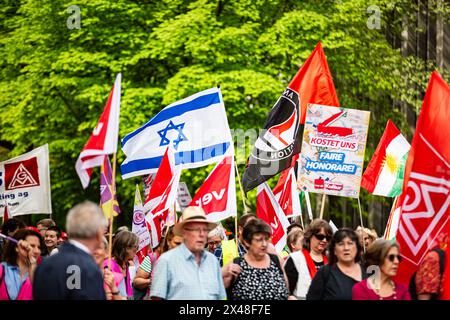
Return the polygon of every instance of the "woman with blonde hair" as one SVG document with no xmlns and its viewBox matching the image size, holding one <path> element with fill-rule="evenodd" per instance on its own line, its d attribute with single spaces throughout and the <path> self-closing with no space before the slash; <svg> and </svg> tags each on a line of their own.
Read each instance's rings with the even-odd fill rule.
<svg viewBox="0 0 450 320">
<path fill-rule="evenodd" d="M 389 240 L 378 239 L 368 248 L 365 257 L 366 268 L 371 268 L 375 271 L 373 275 L 355 285 L 352 290 L 352 300 L 412 300 L 407 287 L 399 283 L 395 282 L 392 278 L 396 276 L 401 259 L 399 246 L 397 242 Z"/>
</svg>

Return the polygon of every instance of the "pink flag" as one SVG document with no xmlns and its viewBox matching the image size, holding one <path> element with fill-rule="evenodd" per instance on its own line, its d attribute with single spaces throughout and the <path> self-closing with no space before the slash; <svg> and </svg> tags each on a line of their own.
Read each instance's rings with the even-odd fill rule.
<svg viewBox="0 0 450 320">
<path fill-rule="evenodd" d="M 101 166 L 105 155 L 112 154 L 117 151 L 119 121 L 120 107 L 121 85 L 121 74 L 119 73 L 116 78 L 115 83 L 111 91 L 103 112 L 92 134 L 78 157 L 75 168 L 82 184 L 83 188 L 87 188 L 89 184 L 93 166 L 94 167 Z"/>
<path fill-rule="evenodd" d="M 272 242 L 274 245 L 277 252 L 281 253 L 284 248 L 286 244 L 286 232 L 289 222 L 283 211 L 266 182 L 265 182 L 257 186 L 257 205 L 256 212 L 258 217 L 264 221 L 269 224 L 272 230 Z"/>
<path fill-rule="evenodd" d="M 206 179 L 188 206 L 199 206 L 203 208 L 207 216 L 207 219 L 211 221 L 216 222 L 223 220 L 231 216 L 236 216 L 237 212 L 236 203 L 235 182 L 234 157 L 224 157 L 222 161 L 217 164 Z"/>
</svg>

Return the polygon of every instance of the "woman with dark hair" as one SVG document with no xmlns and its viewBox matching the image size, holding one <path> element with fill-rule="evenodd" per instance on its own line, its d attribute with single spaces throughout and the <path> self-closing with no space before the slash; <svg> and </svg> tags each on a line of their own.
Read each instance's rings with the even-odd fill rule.
<svg viewBox="0 0 450 320">
<path fill-rule="evenodd" d="M 371 267 L 375 270 L 373 275 L 353 286 L 352 296 L 353 300 L 411 300 L 408 288 L 401 284 L 391 279 L 396 276 L 401 258 L 399 245 L 394 241 L 379 239 L 372 243 L 366 252 L 365 259 L 367 269 Z"/>
<path fill-rule="evenodd" d="M 230 298 L 233 300 L 287 300 L 288 296 L 287 279 L 281 266 L 282 260 L 276 255 L 267 253 L 267 249 L 272 231 L 269 225 L 260 219 L 252 219 L 247 223 L 243 229 L 243 242 L 247 250 L 243 257 L 238 257 L 234 259 L 233 263 L 237 264 L 239 271 L 233 275 L 224 277 L 224 282 L 225 288 L 230 288 Z"/>
<path fill-rule="evenodd" d="M 303 238 L 303 249 L 290 254 L 284 266 L 284 269 L 287 275 L 289 284 L 290 299 L 306 299 L 306 295 L 312 280 L 319 269 L 328 263 L 325 251 L 332 235 L 332 230 L 327 221 L 319 219 L 314 219 L 306 229 Z"/>
<path fill-rule="evenodd" d="M 362 248 L 360 244 L 358 235 L 351 229 L 347 228 L 343 228 L 335 232 L 331 240 L 329 250 L 329 264 L 320 269 L 312 280 L 311 285 L 307 294 L 307 300 L 352 300 L 352 289 L 355 284 L 366 278 L 366 274 L 363 268 L 360 264 L 361 254 Z"/>
<path fill-rule="evenodd" d="M 4 260 L 0 265 L 0 300 L 32 300 L 32 284 L 35 270 L 37 266 L 37 260 L 40 256 L 43 243 L 40 233 L 26 229 L 19 229 L 11 236 L 15 239 L 19 241 L 17 244 L 7 240 L 4 250 Z"/>
<path fill-rule="evenodd" d="M 142 294 L 142 299 L 149 297 L 149 289 L 151 285 L 152 277 L 152 272 L 157 261 L 160 256 L 164 253 L 178 246 L 183 242 L 183 238 L 179 235 L 175 234 L 173 228 L 175 226 L 171 225 L 167 231 L 167 233 L 163 239 L 161 239 L 161 243 L 155 251 L 149 253 L 144 259 L 140 265 L 135 277 L 133 281 L 133 286 L 137 291 L 141 291 L 145 294 Z"/>
<path fill-rule="evenodd" d="M 115 283 L 119 291 L 119 295 L 131 299 L 133 298 L 133 293 L 132 289 L 129 269 L 130 265 L 129 261 L 133 259 L 138 249 L 139 239 L 137 235 L 129 231 L 124 230 L 117 233 L 113 240 L 111 264 L 111 271 L 114 273 Z M 109 259 L 104 259 L 104 268 L 108 268 Z"/>
</svg>

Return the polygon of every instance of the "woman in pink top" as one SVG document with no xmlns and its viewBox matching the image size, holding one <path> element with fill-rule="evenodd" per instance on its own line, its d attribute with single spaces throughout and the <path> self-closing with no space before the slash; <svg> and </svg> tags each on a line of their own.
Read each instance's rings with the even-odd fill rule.
<svg viewBox="0 0 450 320">
<path fill-rule="evenodd" d="M 353 286 L 352 295 L 352 300 L 411 300 L 408 287 L 391 279 L 396 276 L 401 258 L 399 245 L 394 241 L 378 239 L 367 250 L 365 258 L 366 264 L 368 268 L 367 273 L 371 273 L 371 271 L 375 271 L 373 275 Z"/>
<path fill-rule="evenodd" d="M 40 256 L 43 245 L 41 234 L 35 231 L 27 229 L 19 229 L 14 233 L 12 237 L 19 241 L 17 244 L 10 241 L 7 242 L 4 249 L 4 260 L 0 265 L 0 300 L 32 300 L 32 283 L 34 274 L 37 264 L 37 260 Z"/>
</svg>

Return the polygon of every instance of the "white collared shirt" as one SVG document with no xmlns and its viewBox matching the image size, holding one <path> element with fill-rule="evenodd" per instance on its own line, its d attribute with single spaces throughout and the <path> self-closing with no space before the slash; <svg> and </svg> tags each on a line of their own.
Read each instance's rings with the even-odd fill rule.
<svg viewBox="0 0 450 320">
<path fill-rule="evenodd" d="M 73 245 L 82 250 L 90 255 L 92 255 L 91 251 L 83 244 L 81 242 L 71 239 L 67 240 Z"/>
</svg>

